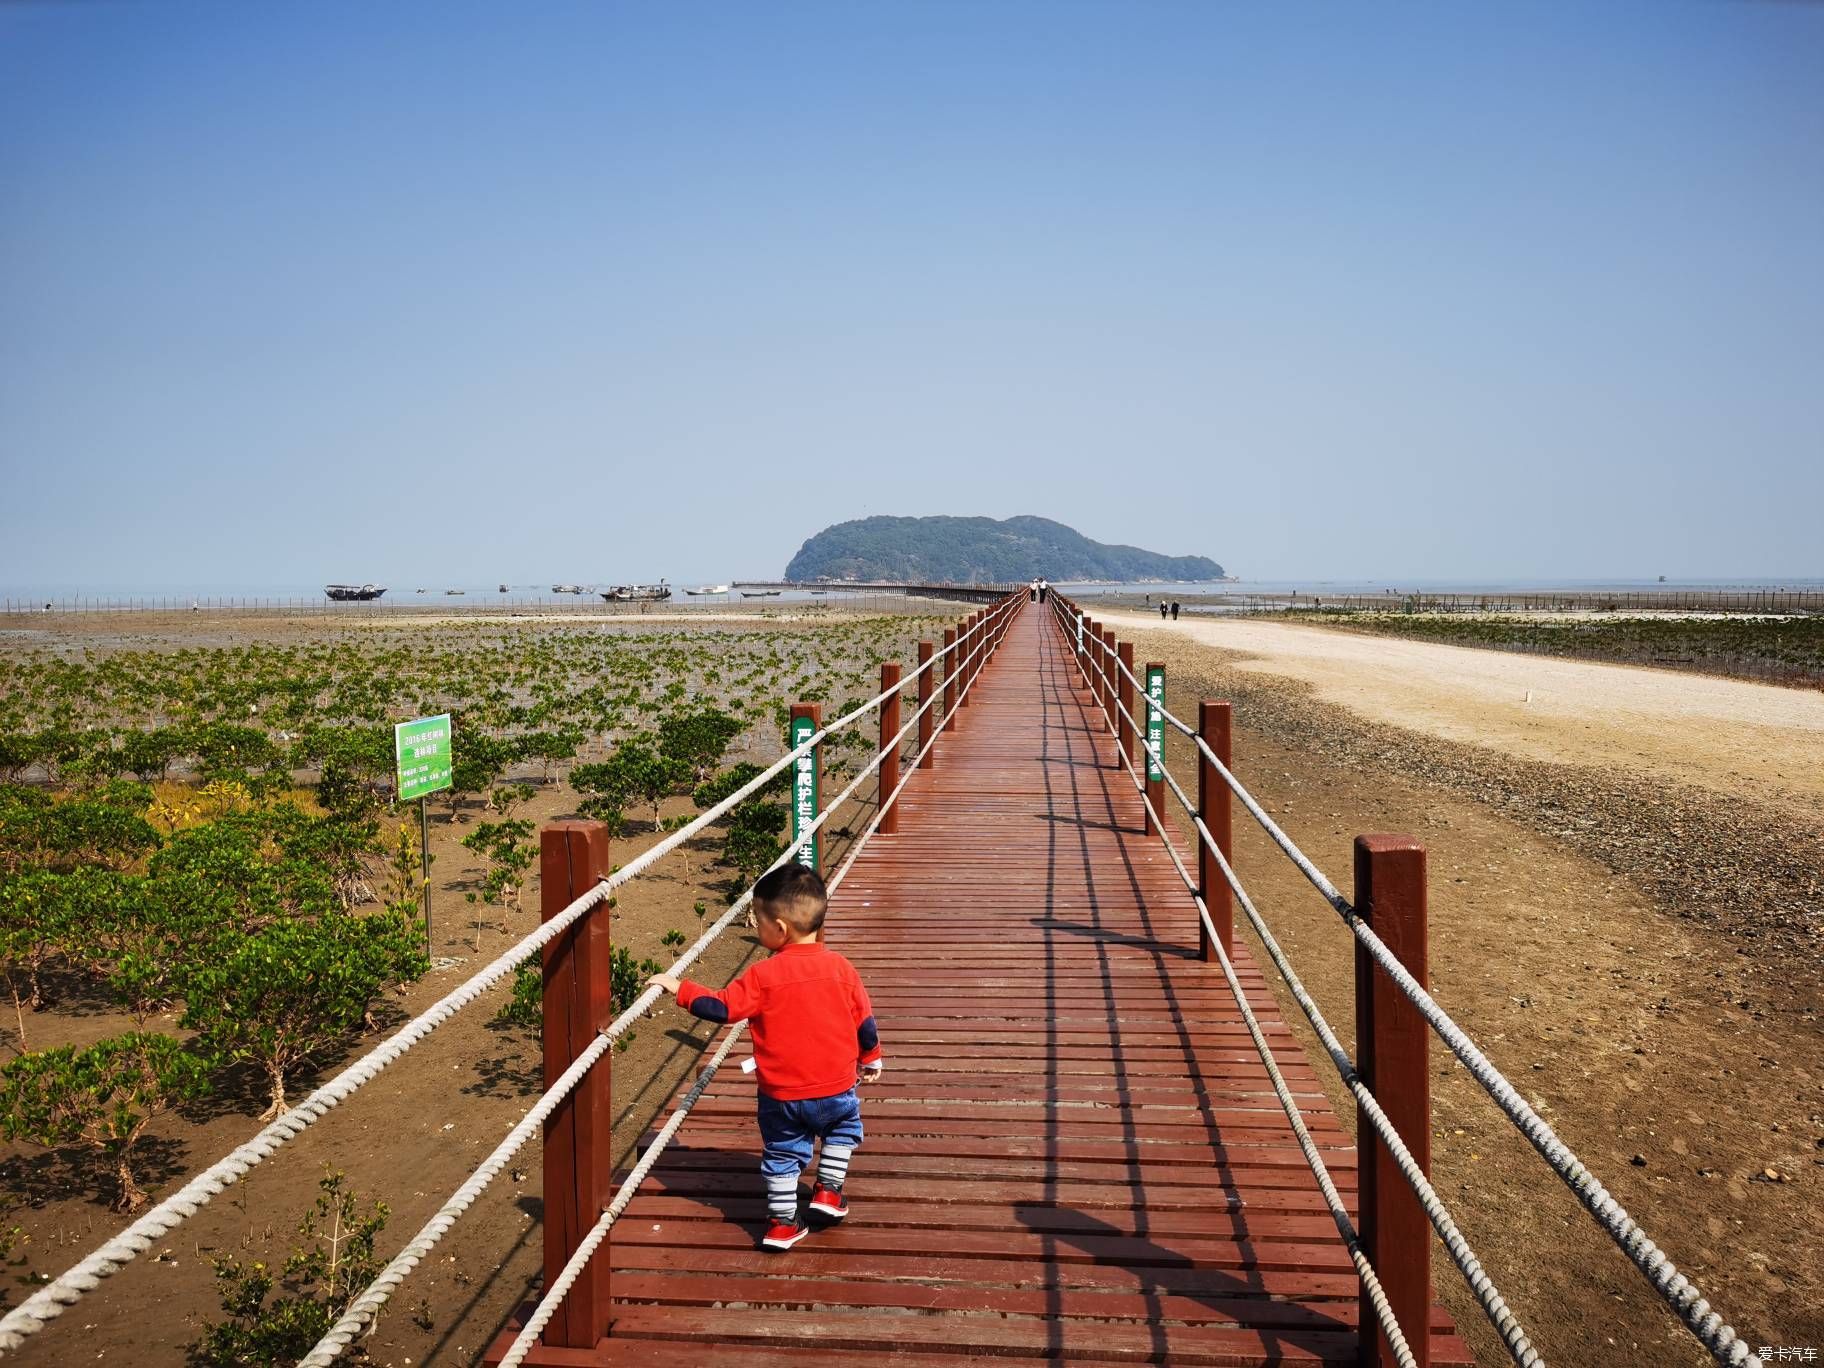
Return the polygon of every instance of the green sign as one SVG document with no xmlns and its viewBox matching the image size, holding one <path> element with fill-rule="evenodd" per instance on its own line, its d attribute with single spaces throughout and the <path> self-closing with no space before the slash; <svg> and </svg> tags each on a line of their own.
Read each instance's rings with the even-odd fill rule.
<svg viewBox="0 0 1824 1368">
<path fill-rule="evenodd" d="M 396 769 L 399 801 L 410 801 L 452 786 L 451 718 L 446 714 L 395 724 Z"/>
<path fill-rule="evenodd" d="M 792 835 L 795 844 L 818 815 L 818 747 L 813 749 L 795 761 Z M 817 731 L 813 720 L 806 715 L 792 719 L 790 731 L 790 746 L 794 750 L 803 745 Z M 820 836 L 815 834 L 795 852 L 794 860 L 804 867 L 815 869 L 819 868 L 818 851 Z"/>
<path fill-rule="evenodd" d="M 1147 741 L 1151 751 L 1148 757 L 1147 777 L 1149 781 L 1164 781 L 1164 771 L 1161 762 L 1165 739 L 1165 723 L 1162 709 L 1165 695 L 1165 676 L 1163 667 L 1150 667 L 1147 674 Z"/>
</svg>

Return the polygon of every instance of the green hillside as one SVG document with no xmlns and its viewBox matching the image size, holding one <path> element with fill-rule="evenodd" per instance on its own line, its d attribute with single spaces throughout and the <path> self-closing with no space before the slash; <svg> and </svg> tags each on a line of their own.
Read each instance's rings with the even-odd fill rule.
<svg viewBox="0 0 1824 1368">
<path fill-rule="evenodd" d="M 1225 572 L 1218 563 L 1204 556 L 1169 556 L 1136 547 L 1099 543 L 1060 523 L 1031 515 L 1000 520 L 978 517 L 905 517 L 877 516 L 832 525 L 807 540 L 785 569 L 786 580 L 847 579 L 955 583 L 1018 582 L 1042 575 L 1052 580 L 1191 581 L 1220 579 Z"/>
</svg>

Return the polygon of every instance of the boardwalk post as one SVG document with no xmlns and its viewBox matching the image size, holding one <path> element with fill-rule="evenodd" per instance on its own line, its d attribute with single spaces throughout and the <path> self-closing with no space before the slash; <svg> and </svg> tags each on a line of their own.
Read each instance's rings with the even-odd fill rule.
<svg viewBox="0 0 1824 1368">
<path fill-rule="evenodd" d="M 1147 691 L 1146 728 L 1144 742 L 1150 749 L 1146 750 L 1146 800 L 1149 817 L 1147 831 L 1165 832 L 1164 779 L 1163 758 L 1164 754 L 1165 728 L 1163 715 L 1165 667 L 1163 663 L 1155 661 L 1147 664 L 1144 677 Z"/>
<path fill-rule="evenodd" d="M 1199 748 L 1198 753 L 1198 814 L 1222 855 L 1233 867 L 1232 818 L 1232 794 L 1219 772 Z M 1233 952 L 1233 910 L 1232 893 L 1213 851 L 1199 838 L 1199 892 L 1204 901 L 1224 952 Z M 1203 700 L 1199 704 L 1199 735 L 1225 767 L 1232 771 L 1232 706 L 1228 701 Z M 1200 957 L 1207 962 L 1219 959 L 1206 929 L 1199 923 Z"/>
<path fill-rule="evenodd" d="M 1128 641 L 1118 643 L 1116 650 L 1116 696 L 1119 705 L 1115 717 L 1118 750 L 1127 763 L 1134 764 L 1139 754 L 1134 723 L 1135 713 L 1135 698 L 1131 680 L 1134 659 L 1133 644 Z"/>
<path fill-rule="evenodd" d="M 543 1124 L 544 1285 L 553 1284 L 613 1194 L 609 1054 L 605 1054 Z M 613 1017 L 610 989 L 610 916 L 600 904 L 543 948 L 543 1072 L 548 1090 Z M 610 873 L 608 825 L 600 821 L 564 820 L 546 825 L 540 836 L 541 920 L 549 920 Z M 543 1333 L 545 1345 L 591 1350 L 607 1332 L 610 1318 L 608 1242 L 602 1244 Z"/>
<path fill-rule="evenodd" d="M 799 758 L 794 765 L 792 839 L 795 844 L 804 831 L 815 821 L 820 812 L 821 748 L 820 743 L 805 756 Z M 822 728 L 821 705 L 813 703 L 793 703 L 790 709 L 790 748 L 795 750 Z M 814 870 L 820 869 L 821 833 L 811 835 L 810 841 L 795 853 L 793 862 Z"/>
<path fill-rule="evenodd" d="M 944 629 L 945 666 L 944 699 L 942 710 L 946 718 L 953 713 L 957 705 L 957 678 L 960 652 L 957 650 L 958 632 L 953 628 Z"/>
<path fill-rule="evenodd" d="M 1115 655 L 1114 644 L 1114 634 L 1111 628 L 1102 627 L 1100 631 L 1097 664 L 1098 675 L 1097 694 L 1112 735 L 1115 731 L 1114 694 L 1112 687 Z"/>
<path fill-rule="evenodd" d="M 976 664 L 972 656 L 978 645 L 978 636 L 975 631 L 977 623 L 976 616 L 972 614 L 963 619 L 963 629 L 959 636 L 959 654 L 962 658 L 962 677 L 959 706 L 968 708 L 970 687 L 974 679 Z"/>
<path fill-rule="evenodd" d="M 918 768 L 927 769 L 932 765 L 931 743 L 935 724 L 935 707 L 927 707 L 936 693 L 935 679 L 936 667 L 932 662 L 935 648 L 932 640 L 920 640 L 917 645 L 917 657 L 920 668 L 918 688 L 919 718 L 917 733 L 919 753 Z"/>
<path fill-rule="evenodd" d="M 1392 1311 L 1407 1338 L 1418 1368 L 1430 1368 L 1431 1225 L 1383 1144 L 1358 1106 L 1360 1232 L 1364 1251 L 1379 1277 Z M 1427 1025 L 1414 1006 L 1358 942 L 1355 953 L 1356 1069 L 1424 1173 L 1430 1176 L 1430 1092 Z M 1426 864 L 1424 847 L 1406 835 L 1363 835 L 1354 842 L 1354 907 L 1421 987 L 1428 982 Z M 1394 1358 L 1365 1293 L 1361 1297 L 1362 1368 L 1393 1368 Z"/>
<path fill-rule="evenodd" d="M 886 754 L 880 765 L 878 777 L 879 802 L 883 813 L 878 829 L 881 834 L 894 834 L 898 829 L 898 806 L 886 807 L 900 781 L 900 691 L 902 668 L 898 662 L 884 662 L 881 667 L 881 691 L 890 695 L 883 701 L 880 713 L 880 750 Z"/>
</svg>

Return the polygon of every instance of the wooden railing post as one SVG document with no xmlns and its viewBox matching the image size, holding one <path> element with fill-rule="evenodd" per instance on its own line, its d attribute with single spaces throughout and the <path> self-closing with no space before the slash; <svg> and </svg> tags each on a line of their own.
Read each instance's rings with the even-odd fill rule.
<svg viewBox="0 0 1824 1368">
<path fill-rule="evenodd" d="M 1214 764 L 1198 749 L 1198 814 L 1222 855 L 1233 867 L 1232 794 Z M 1200 837 L 1199 844 L 1199 892 L 1206 905 L 1223 951 L 1233 953 L 1233 895 L 1214 853 Z M 1199 706 L 1199 735 L 1225 767 L 1232 770 L 1232 706 L 1228 701 L 1202 700 Z M 1198 931 L 1201 959 L 1214 962 L 1219 956 L 1200 920 Z"/>
<path fill-rule="evenodd" d="M 1358 1103 L 1357 1121 L 1361 1242 L 1419 1367 L 1430 1368 L 1431 1225 Z M 1355 952 L 1356 1024 L 1356 1070 L 1427 1177 L 1431 1170 L 1428 1028 L 1417 1009 L 1358 942 Z M 1423 847 L 1407 835 L 1363 835 L 1354 842 L 1354 907 L 1421 987 L 1428 984 L 1426 861 Z M 1395 1359 L 1364 1291 L 1359 1301 L 1363 1368 L 1393 1368 Z"/>
<path fill-rule="evenodd" d="M 920 640 L 917 645 L 917 657 L 920 668 L 918 688 L 919 720 L 917 732 L 919 752 L 918 768 L 927 769 L 932 765 L 931 743 L 935 724 L 935 707 L 927 707 L 936 692 L 935 674 L 937 668 L 932 664 L 935 648 L 932 640 Z"/>
<path fill-rule="evenodd" d="M 951 716 L 957 705 L 957 681 L 960 653 L 956 648 L 959 634 L 955 628 L 946 628 L 944 632 L 944 646 L 947 653 L 944 659 L 944 701 L 942 707 L 945 717 Z"/>
<path fill-rule="evenodd" d="M 975 653 L 980 649 L 980 633 L 976 631 L 979 621 L 979 614 L 970 614 L 964 621 L 964 635 L 967 644 L 960 650 L 967 663 L 964 670 L 963 691 L 960 700 L 960 706 L 969 707 L 971 688 L 980 662 Z"/>
<path fill-rule="evenodd" d="M 1114 674 L 1114 630 L 1097 622 L 1096 627 L 1096 702 L 1102 703 L 1102 719 L 1109 724 L 1109 730 L 1114 731 L 1114 705 L 1111 701 L 1114 696 L 1109 689 L 1109 680 Z"/>
<path fill-rule="evenodd" d="M 800 759 L 793 766 L 792 839 L 794 844 L 806 828 L 815 821 L 820 811 L 821 767 L 821 743 Z M 790 708 L 790 749 L 796 750 L 810 736 L 821 730 L 821 705 L 814 703 L 793 703 Z M 820 856 L 822 833 L 821 828 L 793 857 L 797 864 L 815 870 L 821 869 Z"/>
<path fill-rule="evenodd" d="M 1133 724 L 1135 703 L 1131 677 L 1134 657 L 1133 645 L 1130 641 L 1117 643 L 1115 655 L 1116 671 L 1116 697 L 1118 705 L 1115 715 L 1117 746 L 1121 755 L 1129 764 L 1137 759 L 1138 751 Z"/>
<path fill-rule="evenodd" d="M 613 1195 L 610 1053 L 604 1054 L 544 1123 L 543 1187 L 544 1277 L 547 1288 L 554 1283 Z M 613 1018 L 610 984 L 610 915 L 605 905 L 598 905 L 543 948 L 543 1073 L 548 1090 Z M 550 919 L 609 874 L 609 828 L 601 821 L 563 820 L 546 825 L 540 836 L 541 920 Z M 543 1344 L 591 1350 L 608 1331 L 610 1319 L 609 1244 L 605 1240 L 546 1327 Z"/>
<path fill-rule="evenodd" d="M 879 800 L 883 813 L 878 829 L 881 834 L 894 834 L 898 828 L 898 806 L 886 807 L 900 781 L 900 747 L 897 736 L 901 726 L 900 686 L 903 670 L 898 662 L 884 662 L 881 667 L 881 691 L 888 694 L 880 709 L 880 750 L 885 754 L 878 769 Z"/>
</svg>

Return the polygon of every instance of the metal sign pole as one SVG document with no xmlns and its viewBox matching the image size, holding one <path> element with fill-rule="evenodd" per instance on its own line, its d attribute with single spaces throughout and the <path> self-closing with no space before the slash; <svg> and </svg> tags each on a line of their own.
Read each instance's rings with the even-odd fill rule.
<svg viewBox="0 0 1824 1368">
<path fill-rule="evenodd" d="M 421 858 L 423 885 L 423 908 L 425 928 L 427 959 L 432 957 L 431 889 L 429 877 L 430 862 L 429 847 L 428 797 L 420 799 L 421 829 Z"/>
<path fill-rule="evenodd" d="M 421 835 L 421 865 L 427 958 L 432 950 L 428 798 L 431 793 L 453 787 L 452 719 L 448 713 L 395 724 L 396 797 L 399 802 L 420 801 Z"/>
</svg>

